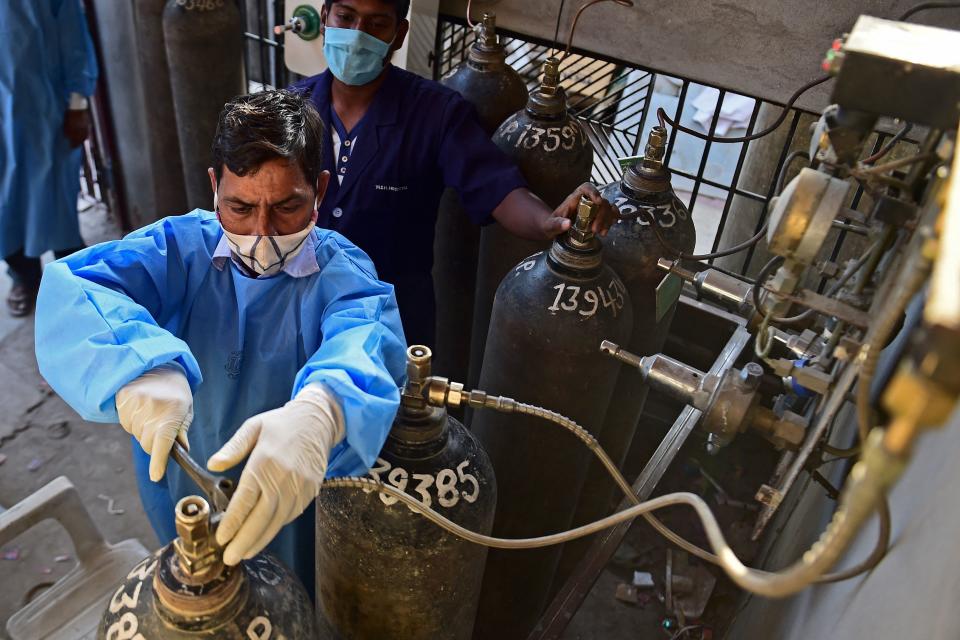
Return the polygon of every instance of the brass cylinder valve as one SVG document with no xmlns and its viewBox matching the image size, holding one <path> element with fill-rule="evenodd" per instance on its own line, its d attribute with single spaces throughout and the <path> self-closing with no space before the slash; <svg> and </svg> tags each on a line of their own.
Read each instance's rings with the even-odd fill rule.
<svg viewBox="0 0 960 640">
<path fill-rule="evenodd" d="M 565 113 L 567 108 L 565 95 L 560 83 L 560 60 L 555 57 L 550 57 L 544 62 L 542 79 L 538 87 L 531 93 L 526 110 L 537 116 L 551 118 L 561 117 Z"/>
<path fill-rule="evenodd" d="M 179 572 L 179 576 L 185 583 L 196 584 L 207 582 L 221 573 L 224 568 L 221 551 L 216 546 L 213 528 L 210 521 L 210 509 L 207 501 L 198 496 L 187 496 L 180 500 L 175 507 L 175 526 L 178 536 L 173 543 L 177 553 Z"/>
<path fill-rule="evenodd" d="M 581 196 L 578 205 L 577 214 L 574 222 L 569 232 L 570 237 L 575 245 L 586 245 L 593 237 L 593 233 L 591 227 L 597 215 L 598 207 L 595 203 L 585 196 Z"/>
<path fill-rule="evenodd" d="M 404 410 L 420 411 L 426 408 L 424 388 L 431 373 L 432 351 L 424 345 L 413 345 L 407 348 L 407 380 L 402 391 L 401 401 Z"/>
</svg>

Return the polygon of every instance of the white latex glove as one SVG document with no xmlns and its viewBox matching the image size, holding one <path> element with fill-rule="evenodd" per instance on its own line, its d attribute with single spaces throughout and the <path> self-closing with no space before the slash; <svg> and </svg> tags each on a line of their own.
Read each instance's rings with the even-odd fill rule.
<svg viewBox="0 0 960 640">
<path fill-rule="evenodd" d="M 344 436 L 344 420 L 341 408 L 332 392 L 323 384 L 309 384 L 282 407 L 256 415 L 245 421 L 231 439 L 209 459 L 207 466 L 211 471 L 220 472 L 234 466 L 249 455 L 249 459 L 242 473 L 236 490 L 216 533 L 217 544 L 226 545 L 223 556 L 225 564 L 234 565 L 259 553 L 275 536 L 282 527 L 300 515 L 318 494 L 327 469 L 329 452 Z"/>
<path fill-rule="evenodd" d="M 145 452 L 150 455 L 149 476 L 152 481 L 158 481 L 163 477 L 174 441 L 179 440 L 188 450 L 187 431 L 194 417 L 192 394 L 188 380 L 181 369 L 175 365 L 163 365 L 145 373 L 117 391 L 115 401 L 120 423 L 124 429 L 135 437 Z"/>
</svg>

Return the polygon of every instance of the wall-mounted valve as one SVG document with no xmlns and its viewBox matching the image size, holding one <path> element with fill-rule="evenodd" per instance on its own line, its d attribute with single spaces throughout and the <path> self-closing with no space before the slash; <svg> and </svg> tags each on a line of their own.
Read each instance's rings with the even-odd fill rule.
<svg viewBox="0 0 960 640">
<path fill-rule="evenodd" d="M 274 34 L 280 35 L 287 31 L 294 33 L 302 39 L 308 41 L 316 39 L 319 35 L 321 22 L 320 15 L 315 8 L 309 5 L 300 5 L 294 9 L 293 15 L 287 23 L 283 25 L 278 25 L 274 27 Z"/>
<path fill-rule="evenodd" d="M 731 368 L 716 374 L 708 374 L 662 354 L 641 357 L 624 350 L 610 341 L 602 341 L 601 351 L 639 370 L 645 382 L 653 388 L 700 410 L 703 414 L 699 425 L 709 433 L 708 442 L 712 450 L 727 445 L 741 432 L 751 426 L 779 448 L 795 449 L 803 442 L 806 425 L 803 417 L 788 411 L 779 415 L 772 410 L 758 405 L 758 392 L 764 369 L 756 362 L 747 363 L 742 369 Z"/>
</svg>

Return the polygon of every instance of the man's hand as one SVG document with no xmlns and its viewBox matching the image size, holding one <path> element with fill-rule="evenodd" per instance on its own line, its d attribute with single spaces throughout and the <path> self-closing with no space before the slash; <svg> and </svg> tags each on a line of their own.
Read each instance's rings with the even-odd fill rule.
<svg viewBox="0 0 960 640">
<path fill-rule="evenodd" d="M 158 481 L 163 477 L 174 441 L 178 440 L 188 449 L 187 431 L 193 419 L 193 399 L 188 380 L 180 368 L 174 365 L 162 365 L 142 375 L 119 390 L 115 400 L 120 422 L 124 429 L 135 437 L 150 458 L 149 474 L 152 481 Z"/>
<path fill-rule="evenodd" d="M 581 196 L 586 196 L 599 207 L 596 217 L 592 225 L 591 230 L 598 235 L 605 236 L 609 228 L 618 218 L 619 212 L 617 208 L 602 197 L 596 187 L 590 183 L 583 183 L 560 204 L 554 211 L 553 216 L 544 220 L 544 232 L 552 238 L 569 229 L 571 225 L 571 220 L 575 219 L 579 202 Z"/>
<path fill-rule="evenodd" d="M 300 515 L 318 494 L 327 469 L 330 450 L 344 436 L 344 419 L 338 403 L 327 387 L 321 384 L 312 384 L 307 386 L 292 400 L 282 407 L 256 415 L 245 421 L 234 435 L 207 463 L 208 470 L 219 472 L 234 466 L 249 455 L 249 459 L 241 475 L 237 489 L 216 532 L 217 544 L 226 545 L 223 556 L 225 564 L 234 565 L 259 553 L 276 535 L 282 527 Z"/>
<path fill-rule="evenodd" d="M 89 134 L 90 128 L 90 117 L 88 109 L 67 109 L 65 113 L 63 131 L 69 142 L 71 148 L 76 148 L 82 145 Z"/>
</svg>

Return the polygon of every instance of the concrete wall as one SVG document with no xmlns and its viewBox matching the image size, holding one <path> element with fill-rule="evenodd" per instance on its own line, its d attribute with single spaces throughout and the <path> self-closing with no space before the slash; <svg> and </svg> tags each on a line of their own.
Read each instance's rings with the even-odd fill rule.
<svg viewBox="0 0 960 640">
<path fill-rule="evenodd" d="M 926 433 L 918 445 L 912 462 L 891 495 L 892 527 L 891 548 L 886 558 L 868 575 L 832 585 L 817 586 L 786 600 L 769 600 L 753 597 L 741 612 L 727 636 L 728 640 L 766 639 L 775 640 L 841 639 L 846 640 L 902 640 L 913 637 L 928 640 L 955 640 L 960 634 L 960 553 L 957 542 L 960 537 L 960 512 L 956 508 L 956 488 L 960 482 L 960 410 L 943 429 Z M 765 567 L 782 568 L 794 561 L 816 538 L 832 514 L 833 504 L 816 484 L 810 485 L 790 517 L 779 522 L 779 528 L 790 533 L 778 537 Z M 842 562 L 841 567 L 851 566 L 869 554 L 876 538 L 873 524 L 863 531 Z"/>
<path fill-rule="evenodd" d="M 635 64 L 774 101 L 783 101 L 801 85 L 821 75 L 820 62 L 833 40 L 851 27 L 859 13 L 894 19 L 919 0 L 789 0 L 676 0 L 660 3 L 636 0 L 634 8 L 625 8 L 609 2 L 586 9 L 580 20 L 574 44 L 583 49 L 612 56 Z M 565 41 L 573 15 L 583 2 L 570 0 L 508 0 L 477 2 L 472 3 L 475 18 L 486 8 L 496 11 L 498 24 L 513 31 L 553 40 L 559 14 L 560 20 L 560 40 Z M 960 30 L 960 10 L 920 12 L 912 21 Z M 820 111 L 827 103 L 829 89 L 819 86 L 798 103 L 801 107 Z M 466 0 L 441 0 L 441 13 L 464 16 Z"/>
</svg>

